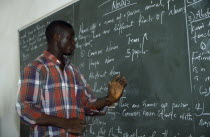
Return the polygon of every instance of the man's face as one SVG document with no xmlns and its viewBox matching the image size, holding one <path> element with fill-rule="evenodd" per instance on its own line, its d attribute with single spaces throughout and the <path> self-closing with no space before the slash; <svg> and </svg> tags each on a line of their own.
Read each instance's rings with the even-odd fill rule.
<svg viewBox="0 0 210 137">
<path fill-rule="evenodd" d="M 65 55 L 71 55 L 75 49 L 75 45 L 76 43 L 74 39 L 74 30 L 72 29 L 67 29 L 63 31 L 60 35 L 60 39 L 58 43 L 58 48 L 61 53 Z"/>
</svg>

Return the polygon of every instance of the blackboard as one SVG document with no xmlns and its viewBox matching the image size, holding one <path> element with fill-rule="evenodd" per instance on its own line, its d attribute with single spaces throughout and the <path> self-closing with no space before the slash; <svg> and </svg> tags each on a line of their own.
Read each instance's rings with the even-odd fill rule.
<svg viewBox="0 0 210 137">
<path fill-rule="evenodd" d="M 210 5 L 210 1 L 206 0 L 99 0 L 80 0 L 75 6 L 71 5 L 20 31 L 21 66 L 23 67 L 29 62 L 43 52 L 44 46 L 39 46 L 35 52 L 31 50 L 27 51 L 24 47 L 30 47 L 30 41 L 33 37 L 29 35 L 25 36 L 23 35 L 35 29 L 37 25 L 44 24 L 58 17 L 73 23 L 75 29 L 76 35 L 77 48 L 73 58 L 75 64 L 84 75 L 89 84 L 91 85 L 94 93 L 99 97 L 105 96 L 107 92 L 107 82 L 111 80 L 115 75 L 120 74 L 126 77 L 128 84 L 120 101 L 110 108 L 105 116 L 95 117 L 87 117 L 88 127 L 84 136 L 91 137 L 210 137 L 210 104 L 208 100 L 210 99 L 210 42 L 210 13 L 209 9 Z M 23 40 L 29 40 L 29 43 L 23 45 Z M 25 59 L 25 53 L 29 54 L 29 58 Z M 42 33 L 33 33 L 34 37 Z M 45 43 L 43 38 L 41 44 Z M 45 30 L 43 26 L 42 32 Z"/>
</svg>

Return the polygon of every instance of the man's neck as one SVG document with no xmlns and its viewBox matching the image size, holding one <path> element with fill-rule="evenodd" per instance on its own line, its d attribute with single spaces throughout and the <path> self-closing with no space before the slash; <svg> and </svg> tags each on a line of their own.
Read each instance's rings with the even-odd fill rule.
<svg viewBox="0 0 210 137">
<path fill-rule="evenodd" d="M 63 54 L 62 54 L 57 51 L 52 49 L 48 49 L 47 51 L 54 55 L 61 63 L 63 65 L 65 65 L 64 57 Z"/>
</svg>

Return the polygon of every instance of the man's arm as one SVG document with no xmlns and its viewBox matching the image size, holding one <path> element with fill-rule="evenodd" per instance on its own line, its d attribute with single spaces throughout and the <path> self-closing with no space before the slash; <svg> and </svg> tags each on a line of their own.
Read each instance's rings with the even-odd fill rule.
<svg viewBox="0 0 210 137">
<path fill-rule="evenodd" d="M 35 124 L 35 120 L 41 116 L 42 115 L 41 108 L 41 91 L 41 80 L 39 72 L 34 68 L 32 66 L 28 66 L 24 69 L 24 73 L 21 76 L 18 85 L 18 99 L 16 104 L 16 108 L 18 113 L 20 116 L 21 120 L 23 120 L 26 124 L 30 125 L 34 125 Z"/>
<path fill-rule="evenodd" d="M 35 125 L 46 126 L 53 126 L 62 128 L 66 130 L 67 132 L 75 134 L 79 134 L 79 135 L 83 133 L 86 127 L 86 122 L 78 118 L 72 118 L 68 119 L 59 117 L 51 116 L 44 114 L 42 114 L 39 118 L 35 120 Z"/>
</svg>

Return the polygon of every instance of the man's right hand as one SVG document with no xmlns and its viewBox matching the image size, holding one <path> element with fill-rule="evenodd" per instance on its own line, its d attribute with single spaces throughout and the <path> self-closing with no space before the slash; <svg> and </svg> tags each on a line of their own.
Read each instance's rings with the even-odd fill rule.
<svg viewBox="0 0 210 137">
<path fill-rule="evenodd" d="M 59 117 L 51 116 L 45 114 L 44 113 L 41 117 L 36 120 L 36 124 L 34 125 L 47 126 L 53 126 L 63 128 L 68 132 L 72 134 L 78 135 L 82 135 L 86 128 L 86 124 L 87 125 L 85 121 L 81 119 L 77 118 L 72 118 L 68 119 Z"/>
<path fill-rule="evenodd" d="M 87 125 L 85 121 L 81 119 L 77 118 L 71 118 L 66 121 L 64 126 L 67 132 L 80 135 L 84 133 L 83 132 L 85 131 Z"/>
</svg>

